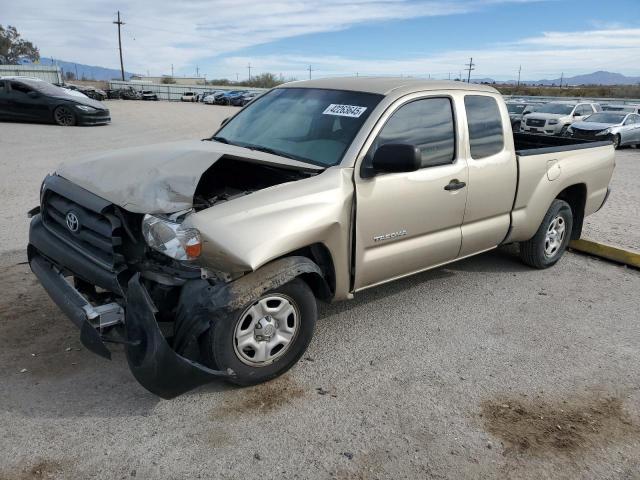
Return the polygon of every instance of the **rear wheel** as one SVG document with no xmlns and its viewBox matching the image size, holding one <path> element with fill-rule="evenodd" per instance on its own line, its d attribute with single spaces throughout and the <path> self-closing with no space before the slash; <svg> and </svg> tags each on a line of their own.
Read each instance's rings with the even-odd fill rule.
<svg viewBox="0 0 640 480">
<path fill-rule="evenodd" d="M 203 361 L 213 368 L 224 370 L 231 369 L 237 375 L 228 381 L 240 385 L 251 385 L 267 381 L 281 375 L 291 368 L 304 353 L 312 338 L 317 316 L 316 300 L 309 286 L 300 279 L 295 279 L 268 292 L 239 309 L 226 319 L 219 321 L 203 335 L 201 345 Z"/>
<path fill-rule="evenodd" d="M 72 126 L 76 124 L 76 117 L 75 113 L 71 109 L 71 108 L 63 105 L 56 108 L 53 115 L 55 121 L 58 125 L 65 126 Z"/>
<path fill-rule="evenodd" d="M 546 214 L 539 228 L 534 236 L 530 240 L 520 243 L 520 254 L 522 261 L 526 264 L 535 268 L 543 269 L 552 266 L 561 258 L 565 251 L 569 242 L 571 235 L 573 219 L 571 208 L 564 200 L 555 199 Z"/>
</svg>

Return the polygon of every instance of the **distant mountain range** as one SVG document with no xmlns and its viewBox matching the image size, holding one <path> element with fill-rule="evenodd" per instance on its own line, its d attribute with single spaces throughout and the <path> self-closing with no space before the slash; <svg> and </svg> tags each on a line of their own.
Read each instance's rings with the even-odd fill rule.
<svg viewBox="0 0 640 480">
<path fill-rule="evenodd" d="M 604 71 L 599 71 L 588 74 L 562 78 L 562 85 L 631 85 L 640 84 L 640 77 L 628 77 L 622 74 Z M 560 85 L 561 77 L 554 79 L 547 79 L 532 81 L 520 81 L 524 85 Z M 500 81 L 496 81 L 490 78 L 473 79 L 475 83 L 482 83 L 515 84 L 518 80 Z"/>
<path fill-rule="evenodd" d="M 120 79 L 120 70 L 82 64 L 59 60 L 46 57 L 42 57 L 40 63 L 44 65 L 59 65 L 65 72 L 70 71 L 77 75 L 78 79 L 87 78 L 85 79 L 103 80 Z M 593 73 L 562 78 L 562 85 L 633 85 L 640 84 L 640 77 L 629 77 L 619 73 L 603 71 L 598 71 Z M 561 77 L 554 79 L 532 80 L 520 81 L 524 85 L 560 85 Z M 491 78 L 476 78 L 471 80 L 476 83 L 516 84 L 517 80 L 501 81 L 497 81 Z M 125 78 L 128 79 L 134 74 L 125 71 Z"/>
<path fill-rule="evenodd" d="M 76 63 L 45 57 L 41 57 L 40 64 L 45 65 L 57 65 L 65 72 L 77 73 L 77 79 L 83 79 L 83 77 L 88 80 L 104 80 L 121 79 L 121 73 L 119 69 L 113 69 Z M 125 79 L 129 79 L 133 74 L 125 71 Z"/>
</svg>

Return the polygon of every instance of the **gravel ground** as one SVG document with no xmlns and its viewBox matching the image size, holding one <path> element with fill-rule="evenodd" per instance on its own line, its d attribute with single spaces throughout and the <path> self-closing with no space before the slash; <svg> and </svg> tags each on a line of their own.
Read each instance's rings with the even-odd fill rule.
<svg viewBox="0 0 640 480">
<path fill-rule="evenodd" d="M 316 334 L 304 359 L 284 377 L 264 385 L 242 389 L 213 384 L 163 402 L 142 389 L 131 376 L 119 350 L 110 363 L 82 349 L 75 329 L 50 301 L 25 264 L 16 264 L 26 240 L 25 210 L 36 203 L 40 179 L 58 163 L 111 147 L 206 136 L 230 109 L 198 105 L 110 102 L 115 123 L 107 127 L 63 129 L 51 126 L 2 124 L 0 128 L 2 197 L 8 203 L 1 233 L 5 250 L 0 253 L 0 386 L 0 479 L 55 478 L 202 478 L 475 479 L 479 478 L 640 479 L 640 331 L 638 327 L 640 272 L 569 252 L 556 267 L 541 272 L 524 267 L 509 247 L 360 293 L 354 301 L 321 306 Z M 640 151 L 620 152 L 612 202 L 638 201 L 631 193 L 623 200 L 624 187 L 632 182 L 619 171 L 636 168 Z M 638 237 L 637 223 L 625 228 Z M 615 231 L 598 223 L 601 232 Z"/>
<path fill-rule="evenodd" d="M 640 177 L 640 149 L 624 148 L 616 152 L 616 166 L 611 184 L 612 191 L 606 204 L 600 211 L 586 218 L 582 237 L 640 252 L 640 187 L 637 182 Z"/>
</svg>

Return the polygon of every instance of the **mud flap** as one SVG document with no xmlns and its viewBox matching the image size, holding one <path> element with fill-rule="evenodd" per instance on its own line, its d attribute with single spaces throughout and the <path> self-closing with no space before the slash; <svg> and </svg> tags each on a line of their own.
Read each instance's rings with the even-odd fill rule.
<svg viewBox="0 0 640 480">
<path fill-rule="evenodd" d="M 234 376 L 232 371 L 219 371 L 213 370 L 177 354 L 169 345 L 162 334 L 155 317 L 157 310 L 144 286 L 140 283 L 139 274 L 135 274 L 129 282 L 127 292 L 127 302 L 125 328 L 127 340 L 125 347 L 126 354 L 129 366 L 134 376 L 142 386 L 152 393 L 164 399 L 171 399 L 197 387 L 211 382 L 222 377 Z"/>
</svg>

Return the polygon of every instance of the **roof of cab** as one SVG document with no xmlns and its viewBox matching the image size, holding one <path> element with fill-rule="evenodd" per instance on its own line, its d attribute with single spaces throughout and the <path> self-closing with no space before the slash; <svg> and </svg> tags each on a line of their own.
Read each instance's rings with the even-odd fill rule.
<svg viewBox="0 0 640 480">
<path fill-rule="evenodd" d="M 446 81 L 393 77 L 335 77 L 291 82 L 283 85 L 279 88 L 313 88 L 355 91 L 387 95 L 401 91 L 406 94 L 415 91 L 444 90 L 462 90 L 498 93 L 496 89 L 485 85 L 473 84 L 457 81 Z"/>
</svg>

